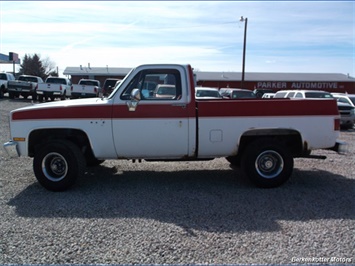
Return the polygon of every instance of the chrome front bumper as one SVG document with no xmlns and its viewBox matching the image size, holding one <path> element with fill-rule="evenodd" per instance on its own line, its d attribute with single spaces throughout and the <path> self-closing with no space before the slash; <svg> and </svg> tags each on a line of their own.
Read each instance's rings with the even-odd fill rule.
<svg viewBox="0 0 355 266">
<path fill-rule="evenodd" d="M 19 157 L 20 155 L 17 148 L 18 144 L 18 143 L 14 141 L 10 141 L 5 143 L 4 142 L 3 147 L 5 151 L 8 156 L 8 157 L 12 158 Z"/>
</svg>

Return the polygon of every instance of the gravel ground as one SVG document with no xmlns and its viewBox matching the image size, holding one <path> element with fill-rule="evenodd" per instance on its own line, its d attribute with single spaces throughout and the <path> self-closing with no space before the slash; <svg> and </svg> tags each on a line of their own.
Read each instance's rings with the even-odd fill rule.
<svg viewBox="0 0 355 266">
<path fill-rule="evenodd" d="M 355 165 L 355 130 L 341 131 L 341 139 L 348 142 L 349 155 L 343 156 L 327 150 L 314 153 L 327 155 L 327 160 L 296 159 L 294 172 L 289 182 L 277 189 L 257 189 L 242 177 L 239 170 L 232 170 L 225 159 L 216 159 L 208 162 L 156 163 L 107 160 L 102 166 L 88 169 L 84 177 L 69 191 L 58 193 L 48 192 L 37 183 L 32 170 L 32 158 L 5 159 L 4 151 L 0 149 L 0 264 L 255 264 L 328 263 L 332 264 L 355 263 Z M 27 99 L 12 100 L 0 98 L 1 144 L 9 140 L 8 111 L 31 103 Z"/>
</svg>

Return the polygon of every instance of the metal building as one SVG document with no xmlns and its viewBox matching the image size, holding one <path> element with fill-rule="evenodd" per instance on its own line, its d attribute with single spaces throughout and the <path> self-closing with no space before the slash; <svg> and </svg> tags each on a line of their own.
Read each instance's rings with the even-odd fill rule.
<svg viewBox="0 0 355 266">
<path fill-rule="evenodd" d="M 265 89 L 275 91 L 289 89 L 303 89 L 322 90 L 332 92 L 345 92 L 355 94 L 355 78 L 345 74 L 329 73 L 282 73 L 249 72 L 245 73 L 244 88 L 253 90 L 256 89 Z M 130 68 L 96 67 L 92 67 L 88 66 L 68 67 L 64 70 L 63 74 L 71 77 L 73 84 L 75 84 L 82 78 L 98 79 L 103 84 L 106 78 L 115 78 L 122 79 L 132 69 Z M 240 88 L 241 84 L 242 72 L 210 72 L 196 71 L 196 78 L 197 86 L 223 88 L 221 87 Z"/>
</svg>

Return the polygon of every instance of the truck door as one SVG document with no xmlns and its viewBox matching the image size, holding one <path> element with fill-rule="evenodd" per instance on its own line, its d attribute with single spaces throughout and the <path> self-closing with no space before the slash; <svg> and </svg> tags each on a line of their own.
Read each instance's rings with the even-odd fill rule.
<svg viewBox="0 0 355 266">
<path fill-rule="evenodd" d="M 118 158 L 128 158 L 157 159 L 161 158 L 174 159 L 183 158 L 189 155 L 189 121 L 188 109 L 186 103 L 186 81 L 184 77 L 183 69 L 171 68 L 173 69 L 154 69 L 150 68 L 137 71 L 132 73 L 132 78 L 125 81 L 120 87 L 114 96 L 113 115 L 113 133 L 115 146 Z M 133 102 L 131 99 L 133 90 L 139 95 L 139 100 Z"/>
</svg>

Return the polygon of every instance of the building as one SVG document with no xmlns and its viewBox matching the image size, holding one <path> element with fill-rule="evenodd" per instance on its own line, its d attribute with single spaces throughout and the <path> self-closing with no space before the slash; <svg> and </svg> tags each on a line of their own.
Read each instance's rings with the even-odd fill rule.
<svg viewBox="0 0 355 266">
<path fill-rule="evenodd" d="M 66 67 L 66 68 L 63 73 L 64 75 L 69 76 L 73 84 L 78 84 L 79 80 L 82 79 L 92 79 L 99 80 L 101 84 L 104 84 L 104 81 L 108 78 L 113 78 L 122 79 L 128 74 L 131 69 L 132 68 L 100 67 L 90 67 L 90 65 L 86 66 L 72 67 Z"/>
<path fill-rule="evenodd" d="M 244 88 L 253 90 L 256 89 L 265 89 L 274 91 L 290 89 L 322 90 L 332 92 L 341 92 L 355 94 L 355 78 L 345 74 L 327 73 L 264 73 L 251 72 L 249 73 L 245 73 Z M 67 67 L 62 74 L 70 76 L 73 84 L 77 84 L 81 78 L 86 78 L 99 80 L 102 85 L 106 78 L 114 78 L 123 79 L 129 72 L 132 68 L 91 67 L 89 65 L 86 67 Z M 222 88 L 226 87 L 235 88 L 240 88 L 242 73 L 240 72 L 209 72 L 197 71 L 195 73 L 197 86 Z"/>
</svg>

